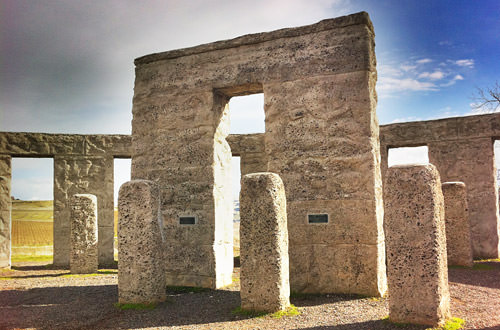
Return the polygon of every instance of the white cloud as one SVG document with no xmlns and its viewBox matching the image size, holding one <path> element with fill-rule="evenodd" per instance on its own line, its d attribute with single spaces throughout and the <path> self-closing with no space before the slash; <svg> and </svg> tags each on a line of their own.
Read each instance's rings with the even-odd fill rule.
<svg viewBox="0 0 500 330">
<path fill-rule="evenodd" d="M 455 80 L 464 80 L 464 77 L 462 75 L 458 74 L 452 79 Z"/>
<path fill-rule="evenodd" d="M 391 124 L 396 123 L 407 122 L 420 121 L 424 120 L 422 118 L 413 116 L 409 116 L 411 117 L 397 118 L 395 119 L 390 122 Z"/>
<path fill-rule="evenodd" d="M 437 70 L 431 73 L 427 72 L 420 73 L 418 77 L 421 78 L 427 78 L 433 80 L 438 80 L 443 79 L 445 75 L 442 71 Z"/>
<path fill-rule="evenodd" d="M 429 82 L 425 82 L 419 81 L 415 79 L 407 78 L 402 79 L 387 77 L 382 77 L 378 86 L 379 91 L 389 92 L 406 91 L 434 91 L 438 90 L 437 86 L 433 83 Z"/>
<path fill-rule="evenodd" d="M 455 64 L 461 67 L 472 68 L 474 68 L 474 65 L 475 63 L 473 59 L 461 59 L 463 60 L 458 60 L 454 61 Z"/>
<path fill-rule="evenodd" d="M 416 63 L 419 64 L 426 64 L 432 62 L 433 60 L 428 58 L 424 58 L 424 59 L 417 60 Z"/>
</svg>

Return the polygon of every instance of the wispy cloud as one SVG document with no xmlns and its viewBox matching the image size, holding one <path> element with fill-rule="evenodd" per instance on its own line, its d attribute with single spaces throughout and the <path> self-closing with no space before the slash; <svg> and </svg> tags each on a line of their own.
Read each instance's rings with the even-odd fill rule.
<svg viewBox="0 0 500 330">
<path fill-rule="evenodd" d="M 470 68 L 474 68 L 474 65 L 475 63 L 473 59 L 460 59 L 462 60 L 457 60 L 453 62 L 457 65 L 457 66 Z"/>
<path fill-rule="evenodd" d="M 420 73 L 418 77 L 421 78 L 427 78 L 433 80 L 438 80 L 443 79 L 445 75 L 442 71 L 437 70 L 431 73 L 427 72 Z"/>
<path fill-rule="evenodd" d="M 439 90 L 453 85 L 460 81 L 465 80 L 464 75 L 468 69 L 473 68 L 474 63 L 474 59 L 469 59 L 436 61 L 430 58 L 423 58 L 399 63 L 394 63 L 379 66 L 379 81 L 377 89 L 381 98 L 388 97 L 393 97 L 402 92 L 435 92 Z"/>
<path fill-rule="evenodd" d="M 428 58 L 424 58 L 424 59 L 417 60 L 416 63 L 419 64 L 424 64 L 428 63 L 433 62 L 433 60 Z"/>
</svg>

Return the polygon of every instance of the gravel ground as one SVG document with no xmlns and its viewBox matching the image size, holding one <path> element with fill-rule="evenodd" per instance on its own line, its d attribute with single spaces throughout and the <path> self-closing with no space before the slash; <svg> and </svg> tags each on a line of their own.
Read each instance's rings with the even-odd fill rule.
<svg viewBox="0 0 500 330">
<path fill-rule="evenodd" d="M 278 319 L 268 316 L 258 318 L 238 315 L 231 312 L 240 305 L 238 268 L 235 272 L 235 280 L 232 286 L 223 290 L 206 290 L 194 293 L 181 293 L 168 290 L 168 301 L 151 310 L 120 310 L 113 305 L 117 300 L 117 270 L 102 270 L 98 276 L 73 276 L 66 270 L 59 270 L 24 264 L 11 271 L 0 271 L 0 329 L 206 329 L 306 329 L 310 330 L 333 329 L 343 330 L 358 329 L 426 329 L 421 326 L 396 326 L 383 320 L 388 314 L 387 300 L 343 295 L 324 295 L 295 297 L 290 300 L 301 311 L 299 316 L 289 316 Z M 500 329 L 500 262 L 477 262 L 475 269 L 449 269 L 452 315 L 467 320 L 465 329 L 480 329 L 487 330 Z"/>
</svg>

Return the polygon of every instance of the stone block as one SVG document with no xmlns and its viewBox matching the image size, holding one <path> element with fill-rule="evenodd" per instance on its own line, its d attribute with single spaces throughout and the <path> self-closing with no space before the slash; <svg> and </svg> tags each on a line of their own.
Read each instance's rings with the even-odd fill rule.
<svg viewBox="0 0 500 330">
<path fill-rule="evenodd" d="M 0 155 L 0 268 L 10 268 L 11 264 L 11 188 L 11 157 L 7 155 Z"/>
<path fill-rule="evenodd" d="M 166 281 L 163 251 L 163 244 L 164 240 L 160 212 L 160 194 L 158 186 L 153 181 L 139 180 L 133 180 L 122 185 L 119 192 L 118 250 L 119 255 L 118 264 L 118 297 L 119 303 L 143 303 L 147 304 L 160 302 L 166 300 Z"/>
<path fill-rule="evenodd" d="M 446 182 L 442 184 L 442 190 L 444 198 L 445 212 L 445 221 L 447 248 L 448 265 L 473 266 L 473 260 L 471 244 L 471 238 L 467 198 L 466 187 L 463 182 Z"/>
<path fill-rule="evenodd" d="M 444 219 L 444 205 L 439 174 L 434 165 L 423 165 L 395 166 L 389 168 L 386 174 L 384 193 L 385 214 L 384 223 L 387 257 L 387 269 L 389 293 L 389 317 L 391 321 L 401 323 L 414 323 L 435 326 L 443 324 L 450 316 L 450 297 L 448 283 L 445 224 Z"/>
<path fill-rule="evenodd" d="M 240 229 L 241 275 L 240 279 L 241 287 L 241 309 L 271 312 L 285 309 L 290 305 L 289 298 L 290 291 L 289 280 L 288 235 L 286 215 L 286 200 L 284 187 L 281 179 L 276 173 L 257 173 L 245 175 L 242 179 L 240 198 Z"/>
<path fill-rule="evenodd" d="M 71 273 L 77 274 L 96 273 L 98 269 L 98 232 L 97 199 L 95 195 L 87 194 L 75 194 L 70 201 L 71 213 L 71 238 L 70 267 Z"/>
</svg>

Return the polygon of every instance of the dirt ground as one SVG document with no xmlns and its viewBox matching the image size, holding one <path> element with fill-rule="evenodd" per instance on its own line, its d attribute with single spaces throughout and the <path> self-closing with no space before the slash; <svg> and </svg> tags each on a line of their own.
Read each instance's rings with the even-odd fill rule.
<svg viewBox="0 0 500 330">
<path fill-rule="evenodd" d="M 339 330 L 364 329 L 426 329 L 421 326 L 396 326 L 383 319 L 389 314 L 387 300 L 344 295 L 312 295 L 292 297 L 291 301 L 301 311 L 299 316 L 287 316 L 277 320 L 271 316 L 258 317 L 242 316 L 233 312 L 240 304 L 238 267 L 235 271 L 235 279 L 232 286 L 223 290 L 204 290 L 200 292 L 183 292 L 168 289 L 168 301 L 149 310 L 121 310 L 114 306 L 117 301 L 117 269 L 101 270 L 98 275 L 86 276 L 73 276 L 66 270 L 49 269 L 51 267 L 20 263 L 10 271 L 0 271 L 0 329 L 303 329 L 312 330 L 335 329 Z M 466 320 L 466 329 L 480 329 L 487 330 L 500 329 L 500 262 L 476 262 L 474 269 L 453 268 L 449 270 L 452 315 Z"/>
</svg>

